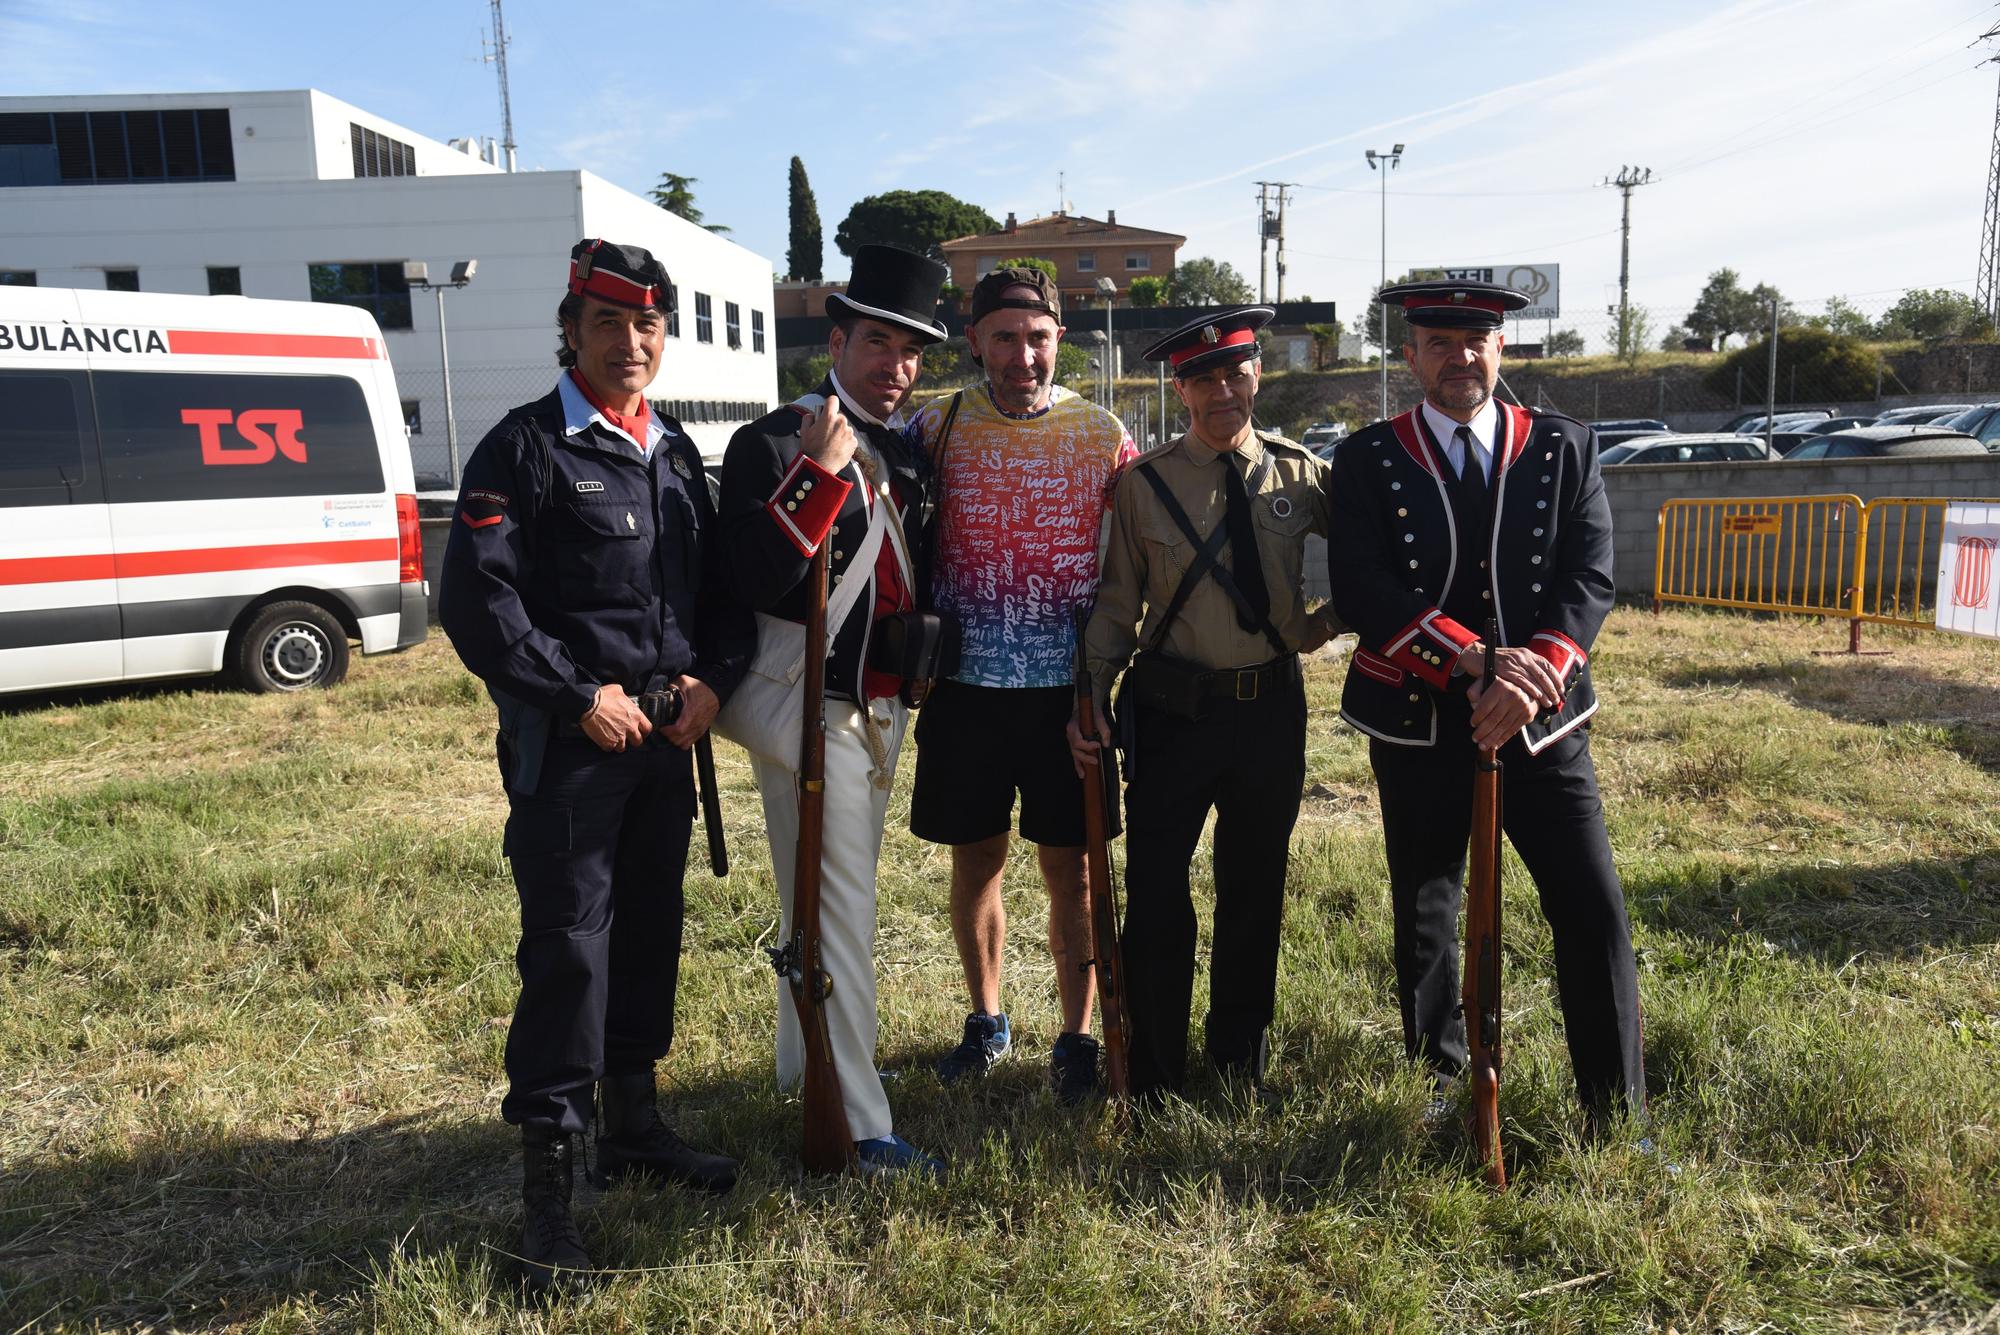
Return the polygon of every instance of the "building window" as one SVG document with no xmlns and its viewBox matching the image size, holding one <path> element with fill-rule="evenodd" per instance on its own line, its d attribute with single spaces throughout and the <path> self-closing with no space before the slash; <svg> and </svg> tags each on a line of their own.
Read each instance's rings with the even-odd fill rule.
<svg viewBox="0 0 2000 1335">
<path fill-rule="evenodd" d="M 752 349 L 754 353 L 762 354 L 766 351 L 765 322 L 764 312 L 753 309 L 751 314 L 752 328 Z"/>
<path fill-rule="evenodd" d="M 0 286 L 19 286 L 30 287 L 37 286 L 37 276 L 36 271 L 0 270 Z"/>
<path fill-rule="evenodd" d="M 1075 268 L 1078 273 L 1092 273 L 1096 271 L 1095 252 L 1079 252 L 1076 257 Z"/>
<path fill-rule="evenodd" d="M 740 350 L 742 346 L 740 307 L 738 303 L 728 302 L 725 306 L 725 327 L 727 346 L 733 350 Z"/>
<path fill-rule="evenodd" d="M 0 187 L 171 181 L 226 181 L 235 179 L 229 111 L 213 109 L 0 113 Z"/>
<path fill-rule="evenodd" d="M 681 336 L 680 311 L 680 294 L 678 286 L 670 285 L 670 294 L 666 319 L 666 335 L 677 338 Z"/>
<path fill-rule="evenodd" d="M 977 256 L 975 264 L 975 278 L 983 278 L 998 266 L 999 256 Z"/>
<path fill-rule="evenodd" d="M 709 295 L 696 292 L 695 297 L 696 327 L 696 341 L 703 343 L 713 343 L 714 339 L 712 311 L 712 300 Z"/>
<path fill-rule="evenodd" d="M 411 176 L 416 174 L 413 147 L 355 123 L 350 123 L 350 141 L 354 177 L 370 177 Z"/>
<path fill-rule="evenodd" d="M 422 435 L 421 399 L 402 399 L 400 403 L 407 434 L 413 436 Z"/>
<path fill-rule="evenodd" d="M 1127 252 L 1124 257 L 1124 266 L 1127 271 L 1144 271 L 1150 269 L 1150 255 L 1144 252 Z"/>
<path fill-rule="evenodd" d="M 110 291 L 125 292 L 140 292 L 139 272 L 135 267 L 126 269 L 105 269 L 106 289 Z"/>
<path fill-rule="evenodd" d="M 211 266 L 206 269 L 209 295 L 242 295 L 240 267 L 231 266 Z"/>
<path fill-rule="evenodd" d="M 308 266 L 311 300 L 350 305 L 369 311 L 383 329 L 408 329 L 413 327 L 410 290 L 403 276 L 402 261 L 372 262 L 349 262 L 312 263 Z"/>
</svg>

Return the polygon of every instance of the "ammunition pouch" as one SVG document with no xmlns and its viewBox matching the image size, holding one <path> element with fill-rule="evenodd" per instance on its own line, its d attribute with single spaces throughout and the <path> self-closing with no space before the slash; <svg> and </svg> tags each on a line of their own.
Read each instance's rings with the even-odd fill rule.
<svg viewBox="0 0 2000 1335">
<path fill-rule="evenodd" d="M 1151 650 L 1139 653 L 1131 663 L 1121 684 L 1118 714 L 1123 719 L 1135 705 L 1187 720 L 1200 719 L 1209 674 L 1206 670 Z"/>
<path fill-rule="evenodd" d="M 934 680 L 951 676 L 958 668 L 960 641 L 956 618 L 935 611 L 894 612 L 877 620 L 871 629 L 869 652 L 869 667 L 907 682 Z"/>
</svg>

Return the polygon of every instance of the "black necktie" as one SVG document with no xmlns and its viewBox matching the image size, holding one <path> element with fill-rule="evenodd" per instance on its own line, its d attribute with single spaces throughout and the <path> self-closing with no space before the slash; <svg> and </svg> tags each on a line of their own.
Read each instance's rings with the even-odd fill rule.
<svg viewBox="0 0 2000 1335">
<path fill-rule="evenodd" d="M 1237 620 L 1246 633 L 1258 634 L 1269 617 L 1270 599 L 1256 543 L 1251 505 L 1242 475 L 1238 472 L 1231 454 L 1220 460 L 1226 479 L 1226 517 L 1231 553 L 1230 570 L 1249 608 L 1237 607 Z"/>
<path fill-rule="evenodd" d="M 1487 480 L 1476 454 L 1473 440 L 1468 426 L 1460 425 L 1453 434 L 1462 451 L 1459 473 L 1459 484 L 1466 498 L 1474 504 L 1476 512 L 1483 512 L 1486 500 Z"/>
</svg>

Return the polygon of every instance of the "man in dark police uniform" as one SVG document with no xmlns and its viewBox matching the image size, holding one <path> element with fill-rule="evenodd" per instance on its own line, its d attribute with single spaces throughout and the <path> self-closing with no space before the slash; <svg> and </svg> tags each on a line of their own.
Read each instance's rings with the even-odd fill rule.
<svg viewBox="0 0 2000 1335">
<path fill-rule="evenodd" d="M 682 880 L 696 799 L 689 751 L 741 677 L 755 640 L 750 615 L 724 599 L 711 568 L 714 520 L 697 450 L 673 421 L 661 418 L 643 398 L 659 367 L 673 291 L 664 267 L 646 250 L 591 239 L 573 248 L 567 292 L 558 306 L 560 380 L 547 396 L 511 411 L 470 456 L 445 553 L 439 620 L 467 667 L 485 682 L 499 712 L 498 760 L 510 805 L 504 843 L 521 901 L 520 994 L 507 1042 L 505 1120 L 522 1128 L 525 1159 L 523 1256 L 531 1285 L 591 1265 L 571 1216 L 572 1141 L 592 1123 L 592 1086 L 598 1093 L 597 1169 L 602 1175 L 643 1174 L 719 1191 L 734 1185 L 735 1161 L 691 1149 L 659 1118 L 652 1066 L 670 1047 L 683 915 Z"/>
<path fill-rule="evenodd" d="M 1178 1088 L 1184 1079 L 1197 938 L 1188 874 L 1208 813 L 1217 812 L 1214 850 L 1215 916 L 1205 1043 L 1208 1058 L 1224 1075 L 1255 1084 L 1262 1079 L 1273 1012 L 1289 839 L 1298 814 L 1304 775 L 1305 701 L 1298 654 L 1324 643 L 1332 627 L 1305 607 L 1302 578 L 1305 538 L 1328 531 L 1323 463 L 1299 445 L 1252 425 L 1260 368 L 1257 331 L 1274 316 L 1270 307 L 1249 307 L 1206 314 L 1155 343 L 1144 356 L 1170 362 L 1190 432 L 1136 460 L 1118 480 L 1095 606 L 1085 632 L 1086 659 L 1100 706 L 1123 669 L 1117 722 L 1127 750 L 1127 914 L 1121 941 L 1131 1024 L 1130 1085 L 1142 1097 Z M 1098 743 L 1082 738 L 1073 719 L 1068 730 L 1079 767 L 1097 762 Z"/>
<path fill-rule="evenodd" d="M 1505 767 L 1504 828 L 1536 883 L 1552 931 L 1558 987 L 1579 1095 L 1596 1119 L 1621 1109 L 1643 1111 L 1644 1085 L 1636 973 L 1622 893 L 1613 864 L 1588 746 L 1588 721 L 1597 708 L 1587 656 L 1613 600 L 1611 519 L 1590 428 L 1568 418 L 1494 403 L 1506 312 L 1528 304 L 1522 294 L 1488 283 L 1441 281 L 1392 285 L 1380 299 L 1401 306 L 1410 329 L 1403 355 L 1425 391 L 1423 404 L 1342 441 L 1334 456 L 1328 560 L 1335 608 L 1360 638 L 1345 681 L 1341 716 L 1370 737 L 1390 872 L 1399 999 L 1408 1054 L 1429 1064 L 1443 1086 L 1468 1058 L 1455 942 L 1477 746 L 1498 746 Z M 1482 675 L 1487 618 L 1497 621 L 1494 678 Z"/>
</svg>

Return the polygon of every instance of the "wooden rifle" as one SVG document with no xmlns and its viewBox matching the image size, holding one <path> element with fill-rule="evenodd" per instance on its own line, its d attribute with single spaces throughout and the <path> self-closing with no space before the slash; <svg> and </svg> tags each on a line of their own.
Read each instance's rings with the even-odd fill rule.
<svg viewBox="0 0 2000 1335">
<path fill-rule="evenodd" d="M 1129 1096 L 1129 1034 L 1126 1014 L 1116 896 L 1108 840 L 1113 836 L 1119 797 L 1114 755 L 1108 743 L 1102 744 L 1094 774 L 1086 774 L 1083 782 L 1087 877 L 1091 908 L 1092 958 L 1079 967 L 1096 970 L 1097 996 L 1103 1026 L 1108 1092 L 1115 1099 Z M 1086 740 L 1100 740 L 1096 724 L 1094 695 L 1084 649 L 1085 610 L 1079 606 L 1073 613 L 1076 642 L 1074 661 L 1077 726 Z"/>
<path fill-rule="evenodd" d="M 803 723 L 798 778 L 798 825 L 790 936 L 783 946 L 769 951 L 774 967 L 789 983 L 803 1037 L 804 1055 L 802 1160 L 808 1171 L 838 1173 L 852 1165 L 855 1152 L 833 1053 L 825 1007 L 835 984 L 822 965 L 819 920 L 822 871 L 825 770 L 825 708 L 824 681 L 827 647 L 828 551 L 823 541 L 808 565 L 803 680 Z"/>
<path fill-rule="evenodd" d="M 1495 748 L 1478 747 L 1474 780 L 1466 905 L 1462 1003 L 1468 1036 L 1472 1102 L 1471 1125 L 1475 1148 L 1490 1187 L 1504 1191 L 1507 1182 L 1499 1130 L 1498 1100 L 1501 1063 L 1501 862 L 1503 765 Z M 1497 620 L 1486 621 L 1482 690 L 1491 689 L 1494 679 Z"/>
</svg>

